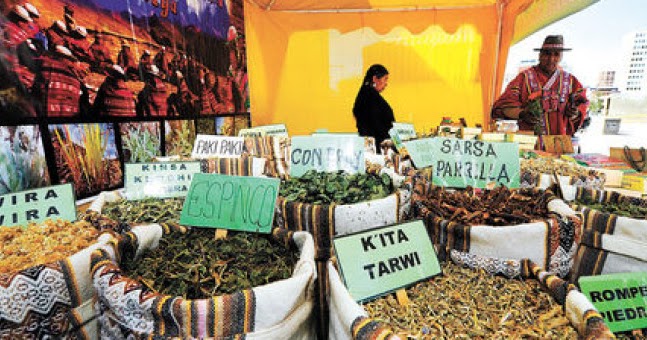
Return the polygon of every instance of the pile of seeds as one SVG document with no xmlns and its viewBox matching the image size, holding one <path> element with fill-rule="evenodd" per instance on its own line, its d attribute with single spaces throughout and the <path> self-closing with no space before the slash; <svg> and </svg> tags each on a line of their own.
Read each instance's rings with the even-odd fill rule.
<svg viewBox="0 0 647 340">
<path fill-rule="evenodd" d="M 628 201 L 606 202 L 599 202 L 586 199 L 574 201 L 576 210 L 581 205 L 601 212 L 639 219 L 647 219 L 647 207 L 634 204 Z"/>
<path fill-rule="evenodd" d="M 156 249 L 147 251 L 139 259 L 125 259 L 122 264 L 124 274 L 141 282 L 152 290 L 164 294 L 175 296 L 182 296 L 187 299 L 201 299 L 223 294 L 227 294 L 284 279 L 290 277 L 295 264 L 298 260 L 296 251 L 271 241 L 269 235 L 256 234 L 240 232 L 230 232 L 227 238 L 215 240 L 213 229 L 194 228 L 185 233 L 173 232 L 163 237 Z"/>
<path fill-rule="evenodd" d="M 180 216 L 184 201 L 184 198 L 173 198 L 163 199 L 148 198 L 134 201 L 124 200 L 119 200 L 114 202 L 106 203 L 102 209 L 102 213 L 109 217 L 118 221 L 123 221 L 131 223 L 151 223 L 174 222 L 179 222 Z"/>
<path fill-rule="evenodd" d="M 483 225 L 502 226 L 526 223 L 547 218 L 551 214 L 548 210 L 547 203 L 554 198 L 553 194 L 549 191 L 526 189 L 511 190 L 505 187 L 500 187 L 490 190 L 484 190 L 479 193 L 471 187 L 461 190 L 449 190 L 439 186 L 433 186 L 422 199 L 415 202 L 414 208 L 418 210 L 418 216 L 433 216 L 467 225 Z"/>
<path fill-rule="evenodd" d="M 91 223 L 84 221 L 73 222 L 61 220 L 47 220 L 40 224 L 31 224 L 25 228 L 0 226 L 0 273 L 13 273 L 37 265 L 54 262 L 66 258 L 96 242 L 99 232 Z"/>
<path fill-rule="evenodd" d="M 474 270 L 456 265 L 449 261 L 443 265 L 443 274 L 409 288 L 407 293 L 411 303 L 407 306 L 400 306 L 392 294 L 363 305 L 370 316 L 384 321 L 394 329 L 402 338 L 429 339 L 575 339 L 579 336 L 565 317 L 561 306 L 542 290 L 537 281 L 531 280 L 527 281 L 513 280 L 498 276 L 493 276 L 480 269 Z"/>
<path fill-rule="evenodd" d="M 307 172 L 302 176 L 298 178 L 294 177 L 281 183 L 279 195 L 289 201 L 296 201 L 305 203 L 324 204 L 336 203 L 339 204 L 351 204 L 369 200 L 373 200 L 385 197 L 391 194 L 394 190 L 391 178 L 386 174 L 378 175 L 366 173 L 348 174 L 341 171 L 328 173 L 326 172 L 317 172 L 312 170 Z"/>
</svg>

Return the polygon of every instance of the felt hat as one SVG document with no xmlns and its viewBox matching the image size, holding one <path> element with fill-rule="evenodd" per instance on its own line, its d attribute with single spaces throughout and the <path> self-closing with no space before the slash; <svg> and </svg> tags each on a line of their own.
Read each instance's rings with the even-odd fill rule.
<svg viewBox="0 0 647 340">
<path fill-rule="evenodd" d="M 76 60 L 76 59 L 70 50 L 66 47 L 62 45 L 56 45 L 55 49 L 54 50 L 55 53 L 61 56 L 66 57 L 72 60 Z"/>
<path fill-rule="evenodd" d="M 547 35 L 543 43 L 541 48 L 536 48 L 533 50 L 538 51 L 569 51 L 572 49 L 568 48 L 564 48 L 564 44 L 563 37 L 562 35 Z"/>
<path fill-rule="evenodd" d="M 152 65 L 148 68 L 147 72 L 155 76 L 158 76 L 159 74 L 159 70 L 157 66 L 156 65 Z"/>
<path fill-rule="evenodd" d="M 35 17 L 36 18 L 40 17 L 40 14 L 38 10 L 35 6 L 30 3 L 27 3 L 23 4 L 23 6 L 29 13 L 31 17 Z"/>
<path fill-rule="evenodd" d="M 81 36 L 85 38 L 87 35 L 87 29 L 85 27 L 81 26 L 77 26 L 76 29 L 77 33 Z"/>
<path fill-rule="evenodd" d="M 121 76 L 125 76 L 125 72 L 122 67 L 114 63 L 109 71 L 114 75 Z"/>
<path fill-rule="evenodd" d="M 22 6 L 21 5 L 17 5 L 13 8 L 13 12 L 19 17 L 24 20 L 28 22 L 32 22 L 33 21 L 30 16 L 28 11 Z"/>
</svg>

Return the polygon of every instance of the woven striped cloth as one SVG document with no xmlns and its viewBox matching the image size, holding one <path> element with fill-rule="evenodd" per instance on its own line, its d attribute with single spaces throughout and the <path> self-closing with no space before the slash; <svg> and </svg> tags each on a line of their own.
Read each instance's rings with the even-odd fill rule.
<svg viewBox="0 0 647 340">
<path fill-rule="evenodd" d="M 200 161 L 203 173 L 210 173 L 243 176 L 253 176 L 253 168 L 254 158 L 252 157 L 244 156 L 240 158 L 216 158 L 204 159 Z"/>
</svg>

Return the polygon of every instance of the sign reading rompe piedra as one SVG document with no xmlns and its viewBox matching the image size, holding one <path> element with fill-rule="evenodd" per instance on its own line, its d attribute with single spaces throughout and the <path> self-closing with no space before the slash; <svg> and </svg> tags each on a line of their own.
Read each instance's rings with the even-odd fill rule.
<svg viewBox="0 0 647 340">
<path fill-rule="evenodd" d="M 342 276 L 351 296 L 357 301 L 363 301 L 386 294 L 442 272 L 432 244 L 422 220 L 418 220 L 409 222 L 370 230 L 338 237 L 333 240 L 334 247 Z"/>
<path fill-rule="evenodd" d="M 71 221 L 76 221 L 76 210 L 75 199 L 72 184 L 65 184 L 52 186 L 11 193 L 0 196 L 0 225 L 5 226 L 26 226 L 30 223 L 38 223 L 48 219 L 61 219 Z"/>
<path fill-rule="evenodd" d="M 334 171 L 341 170 L 351 173 L 365 172 L 365 149 L 363 137 L 348 135 L 342 135 L 326 134 L 324 135 L 302 136 L 291 137 L 290 165 L 290 175 L 297 177 L 302 175 L 309 170 L 324 171 Z"/>
<path fill-rule="evenodd" d="M 494 183 L 511 188 L 519 188 L 520 172 L 518 143 L 495 143 L 473 140 L 465 140 L 454 138 L 443 138 L 439 137 L 419 140 L 404 143 L 412 158 L 416 167 L 433 166 L 433 184 L 442 186 L 463 188 L 469 186 L 477 188 L 485 188 Z"/>
<path fill-rule="evenodd" d="M 196 138 L 192 152 L 191 157 L 195 159 L 214 158 L 238 158 L 243 154 L 244 148 L 244 137 L 239 137 L 208 135 L 198 134 Z"/>
<path fill-rule="evenodd" d="M 274 178 L 268 178 L 197 173 L 193 177 L 190 188 L 184 203 L 180 218 L 180 223 L 193 226 L 229 229 L 252 232 L 271 233 L 275 203 L 278 195 L 280 179 Z"/>
<path fill-rule="evenodd" d="M 193 161 L 191 162 L 167 162 L 145 163 L 129 163 L 125 164 L 125 196 L 130 200 L 135 200 L 147 197 L 165 198 L 172 197 L 181 197 L 186 196 L 194 174 L 201 172 L 201 162 Z"/>
<path fill-rule="evenodd" d="M 610 330 L 616 332 L 647 328 L 647 272 L 633 272 L 627 273 L 580 277 L 579 281 L 580 287 L 583 293 L 593 304 L 603 317 Z"/>
</svg>

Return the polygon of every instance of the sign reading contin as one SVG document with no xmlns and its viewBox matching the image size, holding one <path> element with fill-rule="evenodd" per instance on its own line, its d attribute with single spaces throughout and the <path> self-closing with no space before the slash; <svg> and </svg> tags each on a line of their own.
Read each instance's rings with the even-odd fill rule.
<svg viewBox="0 0 647 340">
<path fill-rule="evenodd" d="M 76 221 L 76 208 L 74 195 L 72 185 L 68 183 L 60 185 L 46 187 L 11 193 L 0 196 L 0 226 L 27 226 L 28 223 L 38 223 L 48 219 L 60 219 L 72 221 Z"/>
<path fill-rule="evenodd" d="M 201 166 L 200 162 L 158 162 L 156 163 L 129 163 L 125 165 L 125 195 L 130 200 L 135 200 L 147 197 L 163 198 L 172 197 L 181 197 L 186 196 L 194 174 L 201 172 Z"/>
<path fill-rule="evenodd" d="M 194 176 L 181 213 L 180 223 L 194 226 L 229 229 L 254 232 L 270 233 L 273 220 L 275 203 L 278 195 L 280 179 L 272 178 L 266 178 L 197 173 Z"/>
<path fill-rule="evenodd" d="M 335 251 L 340 267 L 342 276 L 351 296 L 357 301 L 363 301 L 383 295 L 421 280 L 442 273 L 432 244 L 422 221 L 417 220 L 411 222 L 374 229 L 354 234 L 338 237 L 333 240 Z"/>
<path fill-rule="evenodd" d="M 512 188 L 519 187 L 520 166 L 519 161 L 518 143 L 493 143 L 481 141 L 439 137 L 408 142 L 404 143 L 412 158 L 416 167 L 434 166 L 433 183 L 442 186 L 463 188 L 469 186 L 477 188 L 484 188 L 492 184 L 497 184 Z"/>
<path fill-rule="evenodd" d="M 287 127 L 283 124 L 275 124 L 271 125 L 267 125 L 252 127 L 253 128 L 242 129 L 239 131 L 238 136 L 243 137 L 273 136 L 288 136 Z"/>
<path fill-rule="evenodd" d="M 580 286 L 583 293 L 593 304 L 603 317 L 611 332 L 618 332 L 644 328 L 647 328 L 647 273 L 643 272 L 628 273 L 581 277 L 579 281 Z"/>
<path fill-rule="evenodd" d="M 290 164 L 290 176 L 300 176 L 309 170 L 324 171 L 334 171 L 341 170 L 351 173 L 365 172 L 365 155 L 364 138 L 357 136 L 325 134 L 327 135 L 303 136 L 296 136 L 291 138 Z"/>
<path fill-rule="evenodd" d="M 191 157 L 195 159 L 214 158 L 238 158 L 243 154 L 244 148 L 244 137 L 235 137 L 198 134 L 196 138 L 192 152 Z"/>
</svg>

